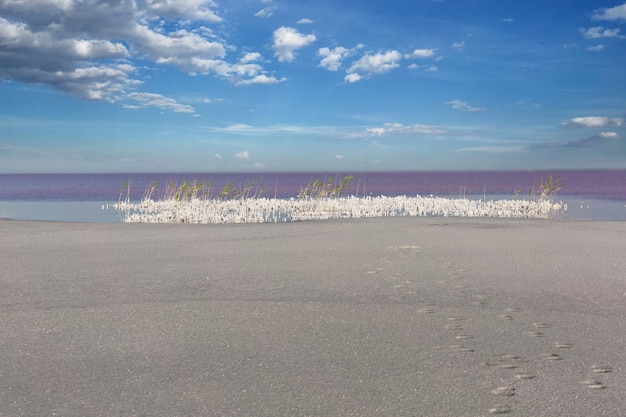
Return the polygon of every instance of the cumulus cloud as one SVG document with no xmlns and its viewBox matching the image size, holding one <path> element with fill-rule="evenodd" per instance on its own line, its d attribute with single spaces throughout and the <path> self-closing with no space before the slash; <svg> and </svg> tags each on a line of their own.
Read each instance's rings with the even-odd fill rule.
<svg viewBox="0 0 626 417">
<path fill-rule="evenodd" d="M 472 112 L 476 112 L 483 111 L 486 109 L 478 107 L 474 107 L 470 105 L 466 102 L 458 99 L 454 99 L 456 100 L 449 101 L 444 104 L 449 104 L 452 108 L 453 109 L 463 111 Z"/>
<path fill-rule="evenodd" d="M 431 49 L 417 49 L 412 52 L 412 53 L 407 55 L 406 59 L 413 58 L 429 58 L 434 56 L 436 51 L 437 50 Z"/>
<path fill-rule="evenodd" d="M 283 26 L 274 31 L 274 43 L 272 48 L 275 52 L 275 55 L 280 62 L 292 62 L 295 58 L 294 51 L 310 44 L 316 41 L 316 36 L 312 34 L 307 34 L 309 35 L 302 34 L 293 28 Z"/>
<path fill-rule="evenodd" d="M 284 77 L 279 79 L 272 76 L 268 76 L 264 74 L 260 74 L 248 79 L 243 79 L 237 82 L 236 85 L 244 85 L 261 84 L 270 85 L 280 83 L 286 81 Z"/>
<path fill-rule="evenodd" d="M 586 117 L 578 117 L 562 122 L 561 125 L 565 127 L 581 127 L 590 128 L 613 127 L 621 127 L 624 123 L 624 118 L 613 118 L 594 116 L 588 116 Z"/>
<path fill-rule="evenodd" d="M 374 74 L 382 74 L 399 67 L 399 62 L 402 58 L 402 54 L 394 49 L 389 51 L 372 54 L 368 53 L 352 64 L 352 66 L 347 70 L 347 74 L 345 78 L 346 82 L 352 83 L 360 80 L 364 77 L 368 77 Z"/>
<path fill-rule="evenodd" d="M 620 34 L 620 28 L 610 29 L 606 29 L 602 26 L 597 26 L 588 29 L 582 28 L 580 30 L 584 37 L 588 39 L 611 38 L 618 38 L 622 39 L 626 38 L 626 36 Z"/>
<path fill-rule="evenodd" d="M 195 110 L 192 106 L 181 104 L 172 99 L 156 93 L 144 93 L 134 92 L 129 94 L 128 93 L 128 98 L 136 101 L 140 103 L 142 107 L 154 107 L 162 109 L 169 110 L 180 113 L 195 113 Z"/>
<path fill-rule="evenodd" d="M 240 63 L 245 64 L 258 61 L 262 59 L 262 58 L 261 54 L 257 52 L 252 52 L 254 53 L 248 53 L 243 57 L 239 60 Z"/>
<path fill-rule="evenodd" d="M 379 137 L 393 135 L 441 135 L 446 133 L 446 130 L 440 127 L 431 125 L 419 124 L 410 125 L 406 126 L 399 123 L 385 123 L 382 127 L 368 128 L 363 132 L 350 134 L 345 137 L 347 139 L 351 139 L 367 137 Z"/>
<path fill-rule="evenodd" d="M 318 49 L 317 54 L 318 56 L 322 57 L 319 66 L 330 71 L 338 71 L 342 64 L 342 60 L 351 54 L 351 50 L 340 46 L 331 49 L 325 47 Z"/>
<path fill-rule="evenodd" d="M 310 19 L 306 18 L 302 18 L 296 23 L 300 25 L 305 24 L 311 24 L 314 22 Z"/>
<path fill-rule="evenodd" d="M 262 66 L 256 63 L 248 62 L 232 64 L 220 59 L 214 59 L 194 58 L 190 60 L 189 71 L 199 73 L 205 75 L 212 74 L 229 81 L 238 86 L 256 84 L 274 84 L 287 80 L 284 78 L 279 79 L 272 76 L 268 76 Z M 254 58 L 254 55 L 251 56 L 247 55 L 242 58 L 245 61 Z"/>
<path fill-rule="evenodd" d="M 626 20 L 626 2 L 624 4 L 609 8 L 604 8 L 596 10 L 593 14 L 592 17 L 593 20 Z"/>
<path fill-rule="evenodd" d="M 347 83 L 354 83 L 360 81 L 362 78 L 359 74 L 355 73 L 350 73 L 345 76 L 344 79 Z"/>
<path fill-rule="evenodd" d="M 144 0 L 146 5 L 146 10 L 157 16 L 169 19 L 186 19 L 198 21 L 213 22 L 219 22 L 223 20 L 213 12 L 210 8 L 216 6 L 212 0 Z"/>
<path fill-rule="evenodd" d="M 250 158 L 248 151 L 244 150 L 234 155 L 235 158 L 245 160 L 249 160 Z"/>
<path fill-rule="evenodd" d="M 211 29 L 200 24 L 212 24 L 222 20 L 214 10 L 218 6 L 211 0 L 154 0 L 132 1 L 68 0 L 12 0 L 0 2 L 0 80 L 13 80 L 46 85 L 80 98 L 125 103 L 142 83 L 142 72 L 146 61 L 155 65 L 170 65 L 192 74 L 213 75 L 239 85 L 276 83 L 282 81 L 272 76 L 260 65 L 260 54 L 250 53 L 239 61 L 227 62 L 227 53 L 234 49 L 213 34 Z M 176 112 L 186 108 L 166 104 L 165 109 Z M 138 107 L 151 106 L 144 96 Z"/>
</svg>

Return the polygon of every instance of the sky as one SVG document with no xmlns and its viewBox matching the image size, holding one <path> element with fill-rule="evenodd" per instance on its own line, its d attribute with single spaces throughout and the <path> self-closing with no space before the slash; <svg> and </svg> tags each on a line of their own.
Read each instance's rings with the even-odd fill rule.
<svg viewBox="0 0 626 417">
<path fill-rule="evenodd" d="M 581 169 L 626 169 L 626 3 L 622 0 L 553 0 L 547 1 L 451 0 L 0 0 L 0 173 L 109 172 L 251 172 L 326 171 L 330 172 Z"/>
</svg>

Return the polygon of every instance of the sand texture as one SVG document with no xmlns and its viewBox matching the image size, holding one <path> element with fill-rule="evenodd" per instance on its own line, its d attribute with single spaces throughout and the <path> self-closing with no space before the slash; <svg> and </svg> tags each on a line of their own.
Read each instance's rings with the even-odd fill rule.
<svg viewBox="0 0 626 417">
<path fill-rule="evenodd" d="M 442 218 L 388 218 L 247 225 L 85 224 L 0 221 L 0 416 L 429 416 L 620 416 L 626 408 L 626 222 L 568 222 L 564 221 Z"/>
</svg>

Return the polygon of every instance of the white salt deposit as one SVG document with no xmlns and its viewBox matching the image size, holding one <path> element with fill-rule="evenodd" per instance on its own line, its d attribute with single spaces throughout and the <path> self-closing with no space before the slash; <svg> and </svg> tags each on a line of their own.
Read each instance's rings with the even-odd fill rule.
<svg viewBox="0 0 626 417">
<path fill-rule="evenodd" d="M 435 197 L 422 197 L 418 195 L 414 197 L 401 196 L 393 197 L 357 197 L 351 196 L 315 199 L 307 198 L 275 199 L 265 198 L 246 198 L 230 200 L 215 199 L 211 200 L 193 198 L 189 200 L 178 201 L 174 199 L 156 200 L 146 199 L 138 203 L 121 202 L 113 206 L 122 213 L 122 222 L 163 223 L 197 223 L 204 224 L 227 223 L 271 223 L 310 220 L 399 216 L 430 216 L 532 218 L 549 218 L 562 211 L 567 211 L 567 205 L 546 200 L 535 201 L 513 200 L 489 200 L 451 199 Z"/>
</svg>

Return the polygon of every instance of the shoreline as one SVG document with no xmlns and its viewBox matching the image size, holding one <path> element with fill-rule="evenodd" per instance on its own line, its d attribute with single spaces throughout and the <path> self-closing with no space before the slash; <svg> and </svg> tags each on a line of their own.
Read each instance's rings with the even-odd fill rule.
<svg viewBox="0 0 626 417">
<path fill-rule="evenodd" d="M 626 263 L 626 222 L 422 217 L 383 218 L 264 224 L 211 225 L 125 224 L 0 221 L 2 276 L 0 342 L 1 349 L 0 415 L 58 414 L 68 416 L 97 415 L 272 415 L 277 416 L 338 415 L 432 416 L 509 414 L 546 416 L 619 415 L 626 405 L 621 392 L 626 383 L 626 362 L 621 348 L 626 344 Z"/>
</svg>

